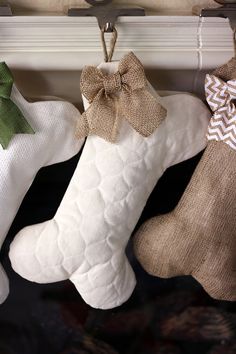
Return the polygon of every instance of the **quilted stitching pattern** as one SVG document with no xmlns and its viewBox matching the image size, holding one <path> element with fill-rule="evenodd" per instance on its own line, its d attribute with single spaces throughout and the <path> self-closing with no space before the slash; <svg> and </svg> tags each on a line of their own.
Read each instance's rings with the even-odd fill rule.
<svg viewBox="0 0 236 354">
<path fill-rule="evenodd" d="M 4 240 L 23 198 L 31 184 L 36 174 L 41 167 L 51 164 L 69 159 L 78 152 L 82 145 L 83 141 L 78 141 L 74 136 L 75 127 L 80 114 L 76 108 L 71 104 L 67 102 L 57 101 L 53 101 L 30 103 L 25 100 L 14 85 L 12 92 L 11 98 L 18 106 L 37 133 L 34 135 L 16 135 L 12 140 L 7 150 L 3 150 L 0 146 L 0 248 Z M 0 267 L 0 304 L 4 301 L 8 295 L 9 289 L 8 281 L 4 271 Z"/>
<path fill-rule="evenodd" d="M 205 135 L 210 117 L 210 113 L 200 100 L 185 94 L 181 94 L 163 98 L 157 97 L 168 110 L 168 115 L 166 120 L 154 134 L 148 138 L 144 138 L 137 134 L 124 120 L 117 145 L 113 145 L 94 136 L 88 138 L 79 163 L 62 202 L 54 218 L 50 221 L 23 229 L 16 237 L 11 246 L 10 255 L 13 268 L 21 275 L 30 280 L 42 283 L 59 281 L 70 278 L 86 302 L 96 308 L 106 309 L 118 306 L 128 299 L 134 289 L 136 280 L 125 253 L 126 245 L 150 194 L 156 183 L 166 168 L 196 154 L 205 147 L 206 142 Z"/>
</svg>

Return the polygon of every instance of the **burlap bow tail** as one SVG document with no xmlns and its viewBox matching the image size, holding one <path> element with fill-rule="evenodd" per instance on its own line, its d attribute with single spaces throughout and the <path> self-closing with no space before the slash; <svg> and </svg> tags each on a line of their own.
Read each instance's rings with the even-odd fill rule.
<svg viewBox="0 0 236 354">
<path fill-rule="evenodd" d="M 236 98 L 236 80 L 230 80 L 226 82 L 217 77 L 213 75 L 207 75 L 206 77 L 205 86 L 206 98 L 209 105 L 214 114 L 209 124 L 207 136 L 208 140 L 223 141 L 229 145 L 236 151 L 236 108 L 234 102 Z"/>
<path fill-rule="evenodd" d="M 0 65 L 0 144 L 2 145 L 3 149 L 7 148 L 10 141 L 15 134 L 33 134 L 34 132 L 33 130 L 22 114 L 21 112 L 14 102 L 10 99 L 13 83 L 13 77 L 6 63 L 2 62 Z"/>
<path fill-rule="evenodd" d="M 161 106 L 148 90 L 147 85 L 147 80 L 145 75 L 143 66 L 134 54 L 130 53 L 120 61 L 118 71 L 112 75 L 105 75 L 102 71 L 97 68 L 88 66 L 83 70 L 81 80 L 81 92 L 91 105 L 83 114 L 77 126 L 77 137 L 83 138 L 89 135 L 96 135 L 110 142 L 114 143 L 117 139 L 121 119 L 125 118 L 136 131 L 145 137 L 150 136 L 162 122 L 166 116 L 166 109 Z"/>
</svg>

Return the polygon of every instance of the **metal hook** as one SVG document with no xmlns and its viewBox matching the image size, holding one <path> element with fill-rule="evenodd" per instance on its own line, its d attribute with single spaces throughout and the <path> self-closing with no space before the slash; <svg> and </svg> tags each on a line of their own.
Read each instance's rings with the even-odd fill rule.
<svg viewBox="0 0 236 354">
<path fill-rule="evenodd" d="M 0 5 L 0 16 L 13 16 L 12 10 L 10 5 L 9 4 L 5 2 L 1 2 Z"/>
<path fill-rule="evenodd" d="M 87 3 L 93 6 L 107 5 L 111 3 L 113 1 L 111 0 L 85 0 Z"/>
<path fill-rule="evenodd" d="M 118 16 L 145 16 L 145 11 L 141 8 L 117 8 L 111 5 L 112 0 L 86 0 L 86 2 L 93 6 L 87 9 L 72 8 L 68 10 L 68 16 L 96 16 L 100 29 L 102 29 L 106 32 L 113 32 Z"/>
<path fill-rule="evenodd" d="M 106 23 L 104 27 L 104 31 L 107 33 L 110 33 L 114 31 L 114 26 L 111 22 L 107 22 L 109 23 Z"/>
<path fill-rule="evenodd" d="M 218 3 L 222 4 L 224 5 L 218 8 L 210 8 L 202 9 L 200 16 L 203 17 L 215 17 L 228 18 L 232 29 L 233 29 L 233 31 L 236 26 L 236 0 L 214 0 Z"/>
<path fill-rule="evenodd" d="M 200 16 L 203 17 L 215 17 L 228 18 L 229 20 L 230 25 L 233 31 L 234 54 L 235 59 L 236 57 L 236 0 L 214 0 L 218 3 L 222 4 L 223 6 L 213 9 L 203 9 Z"/>
</svg>

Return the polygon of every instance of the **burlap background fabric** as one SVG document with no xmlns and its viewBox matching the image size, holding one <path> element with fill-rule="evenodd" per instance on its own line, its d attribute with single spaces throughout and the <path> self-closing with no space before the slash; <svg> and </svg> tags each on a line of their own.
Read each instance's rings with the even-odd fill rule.
<svg viewBox="0 0 236 354">
<path fill-rule="evenodd" d="M 175 210 L 169 214 L 151 219 L 142 226 L 135 236 L 134 241 L 135 253 L 139 261 L 146 271 L 153 275 L 165 278 L 184 275 L 191 275 L 199 281 L 205 289 L 214 299 L 236 301 L 236 190 L 235 186 L 236 176 L 236 152 L 223 142 L 212 141 L 208 143 L 207 148 L 182 198 Z M 236 59 L 231 59 L 227 64 L 216 70 L 213 74 L 225 80 L 236 78 Z"/>
</svg>

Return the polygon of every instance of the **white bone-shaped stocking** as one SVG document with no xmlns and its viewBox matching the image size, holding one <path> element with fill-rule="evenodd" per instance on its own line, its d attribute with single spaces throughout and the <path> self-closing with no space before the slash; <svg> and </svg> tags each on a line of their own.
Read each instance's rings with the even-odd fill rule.
<svg viewBox="0 0 236 354">
<path fill-rule="evenodd" d="M 95 308 L 108 309 L 121 305 L 129 298 L 136 284 L 135 276 L 125 253 L 126 246 L 152 190 L 163 173 L 168 167 L 190 158 L 202 150 L 206 144 L 205 137 L 210 116 L 209 112 L 201 100 L 187 94 L 178 94 L 160 98 L 150 86 L 150 91 L 168 112 L 165 120 L 155 132 L 148 138 L 142 137 L 123 119 L 117 144 L 112 144 L 95 136 L 90 136 L 87 140 L 81 158 L 62 202 L 54 218 L 48 222 L 25 228 L 17 235 L 11 246 L 10 257 L 14 270 L 26 279 L 40 283 L 47 283 L 70 279 L 86 302 Z M 119 63 L 104 63 L 98 67 L 109 74 L 115 73 Z M 84 99 L 85 109 L 89 108 L 88 103 Z"/>
<path fill-rule="evenodd" d="M 6 151 L 0 145 L 0 248 L 1 248 L 7 233 L 26 193 L 40 168 L 49 165 L 67 160 L 76 154 L 82 146 L 83 140 L 76 139 L 75 134 L 76 123 L 80 117 L 79 111 L 70 103 L 63 101 L 46 101 L 31 103 L 25 100 L 16 87 L 13 86 L 11 98 L 21 111 L 34 130 L 36 134 L 18 134 L 13 137 Z M 0 304 L 7 298 L 9 290 L 8 280 L 2 267 L 0 264 Z"/>
</svg>

